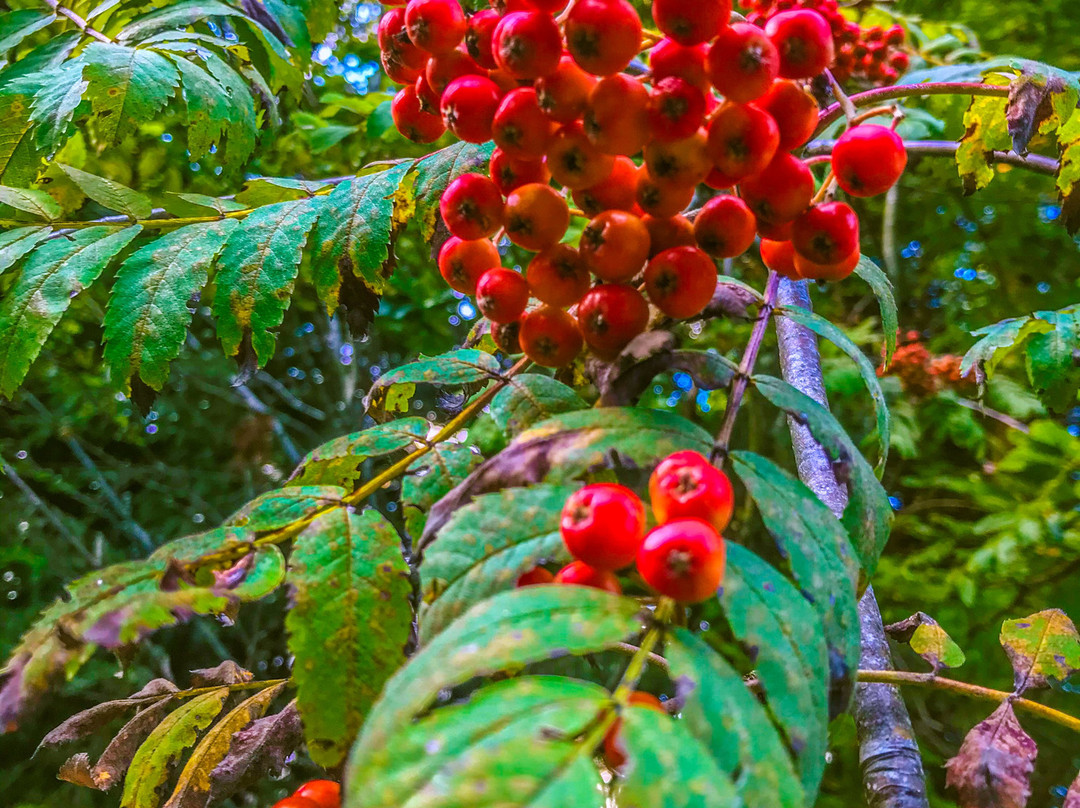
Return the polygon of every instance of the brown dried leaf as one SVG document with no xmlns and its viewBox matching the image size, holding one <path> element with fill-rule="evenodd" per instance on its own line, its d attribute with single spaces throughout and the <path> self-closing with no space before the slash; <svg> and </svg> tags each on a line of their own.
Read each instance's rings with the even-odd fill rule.
<svg viewBox="0 0 1080 808">
<path fill-rule="evenodd" d="M 1003 702 L 988 718 L 973 728 L 968 734 L 957 755 L 947 762 L 946 786 L 957 789 L 959 808 L 1024 808 L 1031 794 L 1030 777 L 1038 750 L 1035 741 L 1024 732 L 1016 717 L 1011 703 Z"/>
<path fill-rule="evenodd" d="M 155 696 L 163 696 L 179 692 L 179 688 L 172 682 L 163 678 L 155 678 L 149 682 L 140 690 L 128 698 L 132 700 L 149 698 Z"/>
<path fill-rule="evenodd" d="M 1053 114 L 1053 95 L 1066 91 L 1066 84 L 1060 77 L 1022 76 L 1012 83 L 1010 87 L 1006 115 L 1009 134 L 1012 139 L 1014 151 L 1022 156 L 1028 153 L 1027 144 L 1041 124 Z"/>
<path fill-rule="evenodd" d="M 1003 621 L 1000 641 L 1013 666 L 1015 690 L 1019 694 L 1030 688 L 1047 688 L 1051 677 L 1063 681 L 1080 669 L 1080 634 L 1071 620 L 1060 609 L 1048 609 L 1020 619 Z"/>
<path fill-rule="evenodd" d="M 191 677 L 191 687 L 196 688 L 219 685 L 231 685 L 249 682 L 254 679 L 253 673 L 244 669 L 232 660 L 225 660 L 215 667 L 206 669 L 198 669 L 190 671 Z"/>
<path fill-rule="evenodd" d="M 108 745 L 93 768 L 92 773 L 95 784 L 101 790 L 109 790 L 121 781 L 139 747 L 154 729 L 168 714 L 172 706 L 172 699 L 165 699 L 137 713 L 120 731 Z"/>
<path fill-rule="evenodd" d="M 761 299 L 760 294 L 741 283 L 731 281 L 719 280 L 713 297 L 701 316 L 707 318 L 720 316 L 738 320 L 748 320 L 753 319 L 750 313 L 750 309 L 757 306 Z"/>
<path fill-rule="evenodd" d="M 85 753 L 77 753 L 62 764 L 57 775 L 57 779 L 87 788 L 99 789 L 93 778 L 89 763 L 89 755 Z"/>
<path fill-rule="evenodd" d="M 240 790 L 269 776 L 277 775 L 285 767 L 288 756 L 293 753 L 302 741 L 302 726 L 296 704 L 294 700 L 279 713 L 256 720 L 247 727 L 234 735 L 228 754 L 216 767 L 211 774 L 211 801 L 215 803 L 225 799 Z"/>
<path fill-rule="evenodd" d="M 132 708 L 148 706 L 148 701 L 138 696 L 153 695 L 141 693 L 127 699 L 110 701 L 97 705 L 73 715 L 46 735 L 40 743 L 38 748 L 52 748 L 82 739 L 88 735 L 101 729 Z M 177 690 L 173 685 L 173 691 Z M 164 697 L 168 697 L 167 692 Z"/>
</svg>

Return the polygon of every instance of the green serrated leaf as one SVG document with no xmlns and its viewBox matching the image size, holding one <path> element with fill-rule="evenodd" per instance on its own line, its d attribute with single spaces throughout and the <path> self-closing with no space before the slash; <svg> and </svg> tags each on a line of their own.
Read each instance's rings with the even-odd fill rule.
<svg viewBox="0 0 1080 808">
<path fill-rule="evenodd" d="M 0 129 L 0 181 L 12 185 L 27 185 L 34 181 L 42 159 L 33 136 L 34 124 L 30 117 L 32 111 L 29 96 L 6 87 L 0 93 L 0 119 L 6 122 Z"/>
<path fill-rule="evenodd" d="M 372 386 L 365 400 L 368 407 L 384 398 L 395 385 L 424 383 L 442 386 L 462 386 L 501 377 L 501 367 L 496 357 L 482 351 L 473 349 L 462 349 L 433 357 L 421 357 L 416 361 L 384 373 Z"/>
<path fill-rule="evenodd" d="M 205 215 L 205 210 L 208 209 L 223 215 L 227 213 L 245 209 L 245 206 L 232 199 L 211 196 L 193 193 L 167 192 L 167 199 L 163 205 L 169 212 L 179 216 L 189 214 L 194 209 L 200 215 Z M 186 207 L 188 204 L 191 208 Z M 175 200 L 179 200 L 178 204 Z"/>
<path fill-rule="evenodd" d="M 886 626 L 884 631 L 897 642 L 907 643 L 912 650 L 930 664 L 936 674 L 941 668 L 957 668 L 965 662 L 965 656 L 962 650 L 941 626 L 930 616 L 920 611 L 905 620 Z"/>
<path fill-rule="evenodd" d="M 898 327 L 899 329 L 898 311 L 894 296 L 892 283 L 886 274 L 872 261 L 866 255 L 861 255 L 858 263 L 853 272 L 870 285 L 878 301 L 880 311 L 885 347 L 884 366 L 888 367 L 896 350 Z"/>
<path fill-rule="evenodd" d="M 354 178 L 341 183 L 331 192 L 322 208 L 312 239 L 312 269 L 318 294 L 331 314 L 337 307 L 344 274 L 350 273 L 378 296 L 386 292 L 389 274 L 386 269 L 390 256 L 391 241 L 394 230 L 395 195 L 408 170 L 408 164 L 400 164 L 387 170 Z"/>
<path fill-rule="evenodd" d="M 84 78 L 85 56 L 78 56 L 56 67 L 26 75 L 11 84 L 12 90 L 23 89 L 33 94 L 32 111 L 29 118 L 37 127 L 34 137 L 35 146 L 47 156 L 54 154 L 67 139 L 73 117 L 89 86 L 89 82 Z"/>
<path fill-rule="evenodd" d="M 47 221 L 57 220 L 62 214 L 62 207 L 46 192 L 34 189 L 15 188 L 0 186 L 0 204 L 4 204 Z"/>
<path fill-rule="evenodd" d="M 230 692 L 226 687 L 195 697 L 167 716 L 149 736 L 136 754 L 126 775 L 121 804 L 121 808 L 156 808 L 160 803 L 158 791 L 165 783 L 174 761 L 187 749 L 195 744 L 200 732 L 208 726 L 220 712 Z"/>
<path fill-rule="evenodd" d="M 255 210 L 231 233 L 217 262 L 218 270 L 213 309 L 219 336 L 227 356 L 235 356 L 248 333 L 260 367 L 266 364 L 274 353 L 277 338 L 271 331 L 280 325 L 290 302 L 304 247 L 319 211 L 313 199 L 305 199 L 271 205 Z"/>
<path fill-rule="evenodd" d="M 1029 336 L 1050 331 L 1053 327 L 1052 323 L 1030 316 L 1007 319 L 974 331 L 972 336 L 982 336 L 968 351 L 962 359 L 960 371 L 961 376 L 967 376 L 974 368 L 976 380 L 981 382 L 992 376 L 996 367 L 1008 354 L 1014 348 Z"/>
<path fill-rule="evenodd" d="M 416 201 L 416 217 L 420 223 L 422 237 L 425 243 L 430 240 L 434 232 L 440 197 L 449 183 L 459 175 L 477 171 L 486 172 L 494 146 L 490 143 L 478 145 L 460 142 L 428 155 L 416 162 L 413 172 L 415 176 L 414 190 Z"/>
<path fill-rule="evenodd" d="M 420 537 L 430 508 L 466 477 L 483 459 L 471 446 L 444 442 L 434 446 L 431 450 L 409 467 L 402 482 L 401 507 L 407 534 L 414 542 Z"/>
<path fill-rule="evenodd" d="M 188 564 L 209 553 L 235 547 L 240 544 L 250 544 L 256 536 L 248 529 L 232 526 L 222 526 L 205 532 L 182 537 L 170 541 L 160 546 L 149 556 L 148 561 L 173 560 Z"/>
<path fill-rule="evenodd" d="M 374 509 L 359 514 L 339 507 L 318 518 L 299 535 L 290 561 L 289 580 L 294 588 L 294 605 L 286 619 L 290 651 L 296 656 L 293 671 L 308 749 L 313 759 L 325 767 L 339 764 L 387 679 L 403 664 L 412 621 L 408 601 L 412 588 L 396 530 Z"/>
<path fill-rule="evenodd" d="M 425 643 L 477 602 L 498 592 L 513 588 L 519 576 L 543 561 L 552 560 L 563 564 L 571 560 L 562 541 L 559 525 L 563 504 L 576 487 L 564 486 L 537 486 L 525 489 L 511 489 L 483 496 L 457 511 L 440 533 L 438 541 L 426 550 L 421 571 L 422 591 L 427 607 L 420 616 L 420 638 Z"/>
<path fill-rule="evenodd" d="M 53 232 L 51 228 L 38 226 L 29 226 L 9 230 L 0 235 L 0 275 L 18 262 L 26 255 L 32 251 Z"/>
<path fill-rule="evenodd" d="M 365 459 L 385 455 L 414 446 L 419 441 L 425 440 L 430 429 L 429 423 L 421 417 L 410 417 L 376 425 L 367 429 L 337 438 L 313 450 L 303 459 L 289 480 L 297 485 L 346 485 L 351 488 L 351 484 L 359 475 L 359 466 Z"/>
<path fill-rule="evenodd" d="M 121 42 L 129 41 L 136 42 L 160 31 L 183 28 L 211 17 L 244 16 L 244 12 L 239 9 L 214 0 L 184 0 L 140 16 L 126 26 L 116 35 L 116 39 Z"/>
<path fill-rule="evenodd" d="M 226 524 L 245 528 L 255 532 L 266 532 L 280 529 L 332 507 L 341 505 L 341 501 L 347 492 L 339 486 L 290 486 L 268 492 L 250 502 L 226 520 Z"/>
<path fill-rule="evenodd" d="M 86 65 L 82 75 L 89 83 L 87 94 L 97 121 L 97 137 L 106 142 L 115 142 L 138 125 L 151 120 L 171 99 L 179 85 L 179 75 L 175 66 L 163 56 L 151 50 L 137 49 L 115 44 L 96 41 L 89 44 L 83 54 Z"/>
<path fill-rule="evenodd" d="M 193 317 L 188 302 L 207 282 L 209 269 L 230 235 L 240 224 L 235 219 L 190 225 L 162 236 L 133 253 L 118 269 L 104 320 L 105 359 L 114 374 L 127 383 L 136 375 L 152 389 L 160 391 L 168 379 L 170 362 L 178 356 Z"/>
<path fill-rule="evenodd" d="M 1032 385 L 1049 408 L 1057 412 L 1063 412 L 1076 403 L 1077 391 L 1080 386 L 1080 364 L 1076 360 L 1080 346 L 1080 306 L 1072 306 L 1055 312 L 1039 312 L 1035 314 L 1038 319 L 1052 324 L 1052 330 L 1033 336 L 1028 342 L 1026 350 L 1027 370 Z"/>
<path fill-rule="evenodd" d="M 122 229 L 102 226 L 83 229 L 72 235 L 54 239 L 45 243 L 23 262 L 21 271 L 10 290 L 0 303 L 0 393 L 10 398 L 22 381 L 47 338 L 68 307 L 73 298 L 96 280 L 108 265 L 141 230 L 140 225 Z"/>
<path fill-rule="evenodd" d="M 134 219 L 146 219 L 152 214 L 153 206 L 150 199 L 143 194 L 112 180 L 89 173 L 61 163 L 56 163 L 58 168 L 91 199 L 105 207 L 129 216 Z"/>
<path fill-rule="evenodd" d="M 200 160 L 222 136 L 229 126 L 234 103 L 226 89 L 201 65 L 178 54 L 169 53 L 169 57 L 178 69 L 186 111 L 186 134 L 188 150 L 192 161 Z M 247 155 L 235 155 L 231 149 L 234 144 L 230 141 L 230 156 L 242 162 Z"/>
<path fill-rule="evenodd" d="M 1009 150 L 1012 146 L 1006 119 L 1007 99 L 994 96 L 973 96 L 964 116 L 965 134 L 961 139 L 956 152 L 957 167 L 963 184 L 965 194 L 970 194 L 988 185 L 995 175 L 991 153 L 996 150 Z M 1004 85 L 1009 83 L 1009 79 L 999 75 L 986 76 L 986 83 Z"/>
<path fill-rule="evenodd" d="M 1062 682 L 1080 669 L 1080 634 L 1073 623 L 1063 611 L 1056 609 L 1048 609 L 1021 619 L 1004 621 L 999 639 L 1013 666 L 1015 692 L 1020 695 L 1029 688 L 1048 688 L 1051 678 Z"/>
<path fill-rule="evenodd" d="M 56 14 L 51 11 L 32 9 L 20 9 L 0 14 L 0 52 L 7 51 L 14 47 L 27 37 L 51 24 L 56 18 Z"/>
<path fill-rule="evenodd" d="M 242 191 L 235 195 L 235 201 L 246 208 L 253 208 L 278 202 L 291 201 L 307 198 L 328 187 L 327 183 L 317 180 L 313 181 L 273 177 L 256 177 L 247 180 Z"/>
<path fill-rule="evenodd" d="M 1080 183 L 1080 113 L 1074 112 L 1061 127 L 1057 136 L 1060 159 L 1056 179 L 1056 185 L 1060 195 L 1064 223 L 1070 234 L 1074 234 L 1080 226 L 1080 206 L 1078 206 Z"/>
<path fill-rule="evenodd" d="M 845 333 L 828 320 L 813 312 L 797 306 L 788 306 L 780 309 L 780 314 L 800 324 L 833 343 L 855 362 L 874 404 L 876 418 L 878 442 L 880 452 L 877 467 L 879 473 L 883 470 L 887 461 L 890 442 L 890 414 L 873 364 L 859 348 Z"/>
<path fill-rule="evenodd" d="M 550 377 L 538 374 L 520 374 L 510 380 L 509 385 L 499 392 L 491 402 L 491 415 L 509 437 L 513 437 L 536 423 L 561 413 L 584 409 L 588 406 L 573 389 Z"/>
</svg>

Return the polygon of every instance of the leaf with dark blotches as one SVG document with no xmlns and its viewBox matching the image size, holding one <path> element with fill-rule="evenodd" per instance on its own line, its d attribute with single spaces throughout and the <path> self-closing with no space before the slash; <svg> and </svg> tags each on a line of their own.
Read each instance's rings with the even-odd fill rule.
<svg viewBox="0 0 1080 808">
<path fill-rule="evenodd" d="M 1062 205 L 1062 221 L 1068 232 L 1074 235 L 1080 227 L 1080 114 L 1073 114 L 1060 129 L 1057 136 L 1060 159 L 1056 180 L 1056 185 Z"/>
<path fill-rule="evenodd" d="M 145 688 L 130 698 L 110 701 L 95 705 L 72 716 L 48 733 L 41 741 L 38 748 L 51 748 L 79 740 L 101 729 L 130 710 L 137 708 L 145 708 L 154 703 L 148 697 L 152 695 L 159 695 L 167 700 L 171 692 L 176 692 L 177 688 L 168 681 L 171 690 L 155 694 L 147 693 Z M 153 682 L 168 682 L 160 679 Z"/>
<path fill-rule="evenodd" d="M 995 175 L 992 156 L 995 150 L 1007 151 L 1012 146 L 1006 119 L 1007 99 L 997 96 L 977 96 L 972 97 L 964 116 L 965 133 L 960 140 L 956 153 L 956 160 L 965 195 L 969 195 L 989 184 Z M 1010 78 L 998 74 L 990 74 L 984 78 L 985 83 L 1005 86 L 1010 83 Z"/>
<path fill-rule="evenodd" d="M 110 789 L 119 783 L 139 748 L 150 734 L 172 710 L 174 703 L 170 700 L 162 700 L 138 712 L 117 734 L 108 745 L 93 768 L 92 773 L 97 788 L 104 791 Z"/>
<path fill-rule="evenodd" d="M 302 742 L 302 727 L 295 700 L 277 714 L 257 719 L 234 735 L 228 753 L 217 765 L 211 773 L 211 786 L 210 799 L 213 804 L 217 804 L 243 788 L 278 774 L 284 769 L 287 759 Z"/>
<path fill-rule="evenodd" d="M 249 682 L 254 679 L 254 675 L 231 660 L 226 660 L 212 668 L 191 670 L 191 688 L 198 688 L 217 685 L 231 685 Z"/>
<path fill-rule="evenodd" d="M 286 618 L 290 651 L 294 654 L 293 677 L 311 759 L 325 766 L 339 765 L 386 680 L 405 662 L 405 648 L 412 628 L 410 571 L 401 554 L 401 539 L 388 521 L 374 508 L 361 513 L 339 507 L 316 519 L 297 538 L 289 563 L 289 582 L 294 589 L 293 606 Z"/>
<path fill-rule="evenodd" d="M 1080 669 L 1080 634 L 1071 620 L 1060 609 L 1048 609 L 1021 619 L 1003 621 L 1000 641 L 1013 666 L 1015 692 L 1021 694 L 1029 688 L 1048 688 L 1050 677 L 1062 682 Z"/>
<path fill-rule="evenodd" d="M 943 668 L 957 668 L 965 662 L 965 656 L 962 650 L 933 618 L 920 611 L 901 621 L 885 626 L 886 633 L 897 642 L 908 644 L 912 650 L 930 664 L 935 672 Z"/>
<path fill-rule="evenodd" d="M 1068 85 L 1061 76 L 1023 75 L 1015 80 L 1010 87 L 1005 117 L 1014 152 L 1026 156 L 1028 143 L 1034 134 L 1057 130 L 1077 106 L 1077 89 Z"/>
<path fill-rule="evenodd" d="M 368 458 L 383 456 L 402 450 L 415 448 L 416 444 L 425 440 L 431 427 L 425 419 L 418 417 L 408 417 L 394 420 L 336 438 L 310 451 L 302 460 L 290 477 L 290 482 L 294 484 L 293 490 L 315 491 L 317 485 L 322 492 L 319 496 L 324 498 L 329 486 L 347 485 L 351 490 L 353 481 L 360 476 L 359 467 Z"/>
<path fill-rule="evenodd" d="M 386 372 L 373 384 L 365 399 L 365 406 L 370 407 L 372 402 L 386 395 L 394 385 L 426 383 L 442 387 L 456 387 L 501 378 L 501 367 L 498 360 L 490 354 L 474 349 L 461 349 L 433 357 L 421 356 L 418 360 Z"/>
<path fill-rule="evenodd" d="M 956 756 L 946 763 L 946 785 L 957 790 L 959 808 L 1025 808 L 1031 792 L 1030 778 L 1038 750 L 1035 741 L 1024 732 L 1016 717 L 1011 703 L 1005 701 L 986 719 L 969 732 Z"/>
<path fill-rule="evenodd" d="M 229 517 L 225 524 L 241 526 L 256 532 L 263 532 L 281 529 L 297 521 L 339 504 L 346 491 L 339 486 L 290 486 L 268 492 L 256 498 Z"/>
</svg>

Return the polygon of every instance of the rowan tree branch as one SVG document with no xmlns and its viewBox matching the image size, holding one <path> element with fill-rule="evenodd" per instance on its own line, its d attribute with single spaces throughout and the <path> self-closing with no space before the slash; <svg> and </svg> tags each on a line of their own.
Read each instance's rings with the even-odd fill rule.
<svg viewBox="0 0 1080 808">
<path fill-rule="evenodd" d="M 865 797 L 869 808 L 928 808 L 922 762 L 906 708 L 897 688 L 889 684 L 863 682 L 855 686 L 855 713 Z M 786 381 L 824 406 L 828 404 L 825 392 L 816 338 L 814 333 L 783 316 L 776 319 L 782 373 Z M 836 479 L 830 459 L 805 426 L 788 418 L 799 476 L 838 517 L 847 505 L 847 492 Z M 858 605 L 861 633 L 860 668 L 869 671 L 893 669 L 880 613 L 872 589 L 868 587 Z M 777 298 L 779 305 L 811 308 L 806 281 L 796 282 L 784 279 L 780 283 Z"/>
<path fill-rule="evenodd" d="M 930 82 L 916 85 L 897 85 L 873 89 L 868 91 L 847 96 L 854 108 L 877 105 L 884 101 L 901 98 L 931 95 L 955 95 L 1008 97 L 1009 89 L 1008 85 L 994 85 L 977 82 Z M 843 105 L 839 102 L 825 109 L 819 116 L 819 123 L 815 134 L 820 133 L 844 114 Z"/>
<path fill-rule="evenodd" d="M 989 156 L 993 161 L 1033 171 L 1041 174 L 1053 176 L 1058 172 L 1059 162 L 1053 158 L 1041 155 L 1030 154 L 1022 156 L 1012 151 L 995 151 Z M 954 157 L 959 144 L 953 141 L 933 140 L 904 140 L 904 147 L 909 154 L 920 154 L 934 156 Z M 836 140 L 813 140 L 806 144 L 803 152 L 808 156 L 830 155 L 836 143 Z"/>
</svg>

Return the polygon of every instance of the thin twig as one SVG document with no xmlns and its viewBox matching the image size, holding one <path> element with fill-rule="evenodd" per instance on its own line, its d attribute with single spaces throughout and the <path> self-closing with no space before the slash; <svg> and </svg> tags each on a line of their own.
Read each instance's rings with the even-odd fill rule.
<svg viewBox="0 0 1080 808">
<path fill-rule="evenodd" d="M 967 399 L 961 398 L 956 400 L 959 405 L 991 418 L 1011 428 L 1022 432 L 1026 434 L 1030 432 L 1029 426 L 1023 422 L 1006 414 L 986 406 L 978 402 Z"/>
<path fill-rule="evenodd" d="M 48 504 L 43 501 L 13 468 L 9 462 L 4 464 L 3 470 L 5 474 L 27 499 L 54 527 L 82 557 L 92 565 L 96 565 L 97 561 L 94 556 L 84 544 L 81 539 L 70 530 Z"/>
<path fill-rule="evenodd" d="M 58 14 L 70 20 L 76 27 L 84 33 L 102 42 L 106 43 L 113 44 L 113 40 L 106 35 L 90 26 L 86 20 L 70 9 L 60 4 L 58 0 L 43 0 L 45 4 L 51 8 Z"/>
<path fill-rule="evenodd" d="M 669 671 L 669 662 L 662 656 L 651 651 L 647 657 L 649 663 L 658 667 L 667 672 Z M 640 651 L 639 647 L 629 643 L 620 642 L 611 646 L 612 649 L 631 656 L 635 655 Z"/>
</svg>

